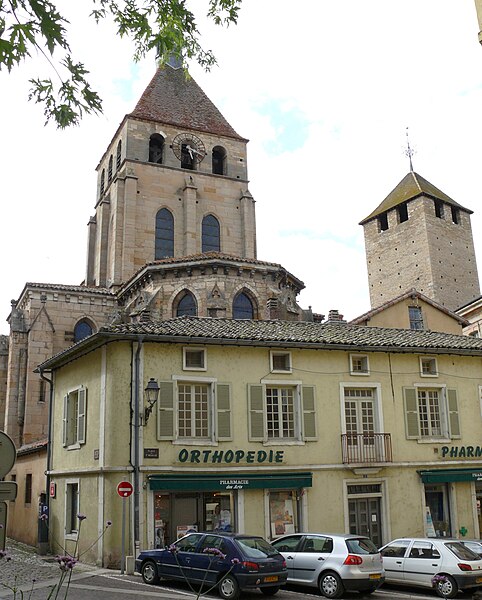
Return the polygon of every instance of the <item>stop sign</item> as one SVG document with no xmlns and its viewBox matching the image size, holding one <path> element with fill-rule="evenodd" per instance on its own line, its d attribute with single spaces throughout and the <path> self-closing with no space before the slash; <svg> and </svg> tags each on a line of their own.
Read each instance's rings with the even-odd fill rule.
<svg viewBox="0 0 482 600">
<path fill-rule="evenodd" d="M 133 492 L 133 487 L 131 483 L 127 481 L 121 481 L 117 486 L 117 492 L 120 497 L 126 498 L 130 496 Z"/>
</svg>

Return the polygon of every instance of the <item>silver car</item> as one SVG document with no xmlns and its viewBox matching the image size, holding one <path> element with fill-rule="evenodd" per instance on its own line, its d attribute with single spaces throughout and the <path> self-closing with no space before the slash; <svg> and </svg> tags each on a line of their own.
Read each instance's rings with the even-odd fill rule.
<svg viewBox="0 0 482 600">
<path fill-rule="evenodd" d="M 364 536 L 344 534 L 301 533 L 282 536 L 271 543 L 282 554 L 286 561 L 288 572 L 288 582 L 318 588 L 322 595 L 329 598 L 338 598 L 342 596 L 345 590 L 372 593 L 384 582 L 385 576 L 380 553 L 370 539 Z"/>
<path fill-rule="evenodd" d="M 402 538 L 393 541 L 381 548 L 387 583 L 392 583 L 423 587 L 434 588 L 441 597 L 448 598 L 454 598 L 459 591 L 478 587 L 482 585 L 482 559 L 465 545 L 463 541 L 454 539 L 416 538 Z"/>
</svg>

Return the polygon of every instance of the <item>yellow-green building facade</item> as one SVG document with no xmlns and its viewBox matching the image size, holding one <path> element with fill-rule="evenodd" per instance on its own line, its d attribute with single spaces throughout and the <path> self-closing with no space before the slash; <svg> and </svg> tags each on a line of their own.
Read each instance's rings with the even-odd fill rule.
<svg viewBox="0 0 482 600">
<path fill-rule="evenodd" d="M 355 532 L 370 535 L 379 546 L 399 535 L 480 537 L 482 486 L 481 390 L 482 386 L 482 340 L 453 334 L 324 323 L 240 320 L 216 318 L 181 317 L 170 320 L 107 327 L 40 365 L 43 376 L 52 379 L 50 454 L 48 469 L 50 543 L 73 546 L 78 538 L 78 513 L 85 514 L 79 548 L 85 561 L 117 567 L 122 553 L 121 539 L 123 502 L 126 516 L 126 554 L 135 555 L 138 549 L 164 546 L 189 530 L 236 530 L 272 538 L 295 531 Z M 144 391 L 152 379 L 159 385 L 159 398 L 149 414 Z M 125 480 L 133 484 L 134 494 L 123 500 L 116 487 Z M 114 524 L 96 544 L 108 519 Z"/>
</svg>

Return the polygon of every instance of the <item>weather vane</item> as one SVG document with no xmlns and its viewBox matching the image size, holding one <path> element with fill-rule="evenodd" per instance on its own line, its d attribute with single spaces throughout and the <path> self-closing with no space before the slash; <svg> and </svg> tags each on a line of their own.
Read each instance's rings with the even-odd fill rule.
<svg viewBox="0 0 482 600">
<path fill-rule="evenodd" d="M 411 148 L 410 144 L 408 131 L 409 127 L 406 127 L 407 146 L 405 150 L 405 154 L 409 159 L 410 167 L 410 171 L 413 172 L 412 156 L 415 154 L 415 150 Z"/>
</svg>

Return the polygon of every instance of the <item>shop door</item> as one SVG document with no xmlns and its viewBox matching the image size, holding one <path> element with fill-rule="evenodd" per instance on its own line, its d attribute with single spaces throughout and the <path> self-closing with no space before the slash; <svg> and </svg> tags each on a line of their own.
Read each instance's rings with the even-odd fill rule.
<svg viewBox="0 0 482 600">
<path fill-rule="evenodd" d="M 348 503 L 349 513 L 350 533 L 368 536 L 378 548 L 382 545 L 380 498 L 358 498 L 356 499 L 350 499 Z"/>
<path fill-rule="evenodd" d="M 172 501 L 172 519 L 173 531 L 171 531 L 171 540 L 175 540 L 184 535 L 190 531 L 199 531 L 198 506 L 198 495 L 194 494 L 174 494 Z"/>
</svg>

